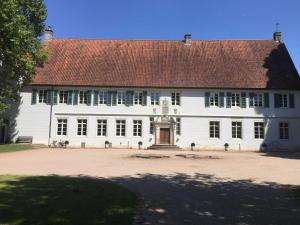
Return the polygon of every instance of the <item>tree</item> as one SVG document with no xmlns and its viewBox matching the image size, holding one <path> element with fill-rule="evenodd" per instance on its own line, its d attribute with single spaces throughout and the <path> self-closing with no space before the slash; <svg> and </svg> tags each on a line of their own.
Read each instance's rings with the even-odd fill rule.
<svg viewBox="0 0 300 225">
<path fill-rule="evenodd" d="M 23 86 L 29 84 L 34 76 L 36 67 L 42 67 L 47 57 L 46 51 L 44 51 L 40 38 L 45 28 L 45 20 L 47 16 L 46 8 L 42 0 L 0 0 L 0 124 L 3 122 L 4 114 L 9 108 L 13 102 L 17 100 L 19 92 Z"/>
</svg>

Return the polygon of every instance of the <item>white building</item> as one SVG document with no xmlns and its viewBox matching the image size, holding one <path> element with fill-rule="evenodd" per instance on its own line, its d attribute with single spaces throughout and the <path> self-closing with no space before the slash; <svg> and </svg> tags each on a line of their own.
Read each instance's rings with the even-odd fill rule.
<svg viewBox="0 0 300 225">
<path fill-rule="evenodd" d="M 11 137 L 15 139 L 19 136 L 33 136 L 33 143 L 49 144 L 54 140 L 68 140 L 71 146 L 81 146 L 83 142 L 87 147 L 104 147 L 106 140 L 114 147 L 137 148 L 140 141 L 142 148 L 170 145 L 172 147 L 189 148 L 193 142 L 196 149 L 223 149 L 226 142 L 229 150 L 259 150 L 263 143 L 268 150 L 279 150 L 283 149 L 294 150 L 300 149 L 300 79 L 286 48 L 281 39 L 280 32 L 275 32 L 274 40 L 226 41 L 192 41 L 190 35 L 186 35 L 184 41 L 95 40 L 77 39 L 50 39 L 45 41 L 45 46 L 49 53 L 49 59 L 44 68 L 39 68 L 32 84 L 22 90 L 20 106 L 9 117 Z"/>
</svg>

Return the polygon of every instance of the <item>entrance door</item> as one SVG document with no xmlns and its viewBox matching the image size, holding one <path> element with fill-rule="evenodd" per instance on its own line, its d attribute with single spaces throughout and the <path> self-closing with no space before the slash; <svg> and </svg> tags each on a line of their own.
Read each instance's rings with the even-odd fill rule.
<svg viewBox="0 0 300 225">
<path fill-rule="evenodd" d="M 160 128 L 160 144 L 170 144 L 170 128 Z"/>
</svg>

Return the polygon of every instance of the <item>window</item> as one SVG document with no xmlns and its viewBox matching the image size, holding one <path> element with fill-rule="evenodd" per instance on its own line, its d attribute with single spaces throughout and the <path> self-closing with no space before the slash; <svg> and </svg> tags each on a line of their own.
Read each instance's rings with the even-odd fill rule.
<svg viewBox="0 0 300 225">
<path fill-rule="evenodd" d="M 253 96 L 253 106 L 256 107 L 262 107 L 264 106 L 263 101 L 263 94 L 258 94 L 254 93 Z"/>
<path fill-rule="evenodd" d="M 116 136 L 125 136 L 126 134 L 126 121 L 124 120 L 116 120 Z"/>
<path fill-rule="evenodd" d="M 179 135 L 181 134 L 181 118 L 176 118 L 176 134 Z"/>
<path fill-rule="evenodd" d="M 210 138 L 220 138 L 220 122 L 218 121 L 210 121 L 209 124 L 210 134 Z"/>
<path fill-rule="evenodd" d="M 254 122 L 254 135 L 255 139 L 264 139 L 264 122 Z"/>
<path fill-rule="evenodd" d="M 289 124 L 286 122 L 280 122 L 279 126 L 280 138 L 281 139 L 289 139 Z"/>
<path fill-rule="evenodd" d="M 39 90 L 38 95 L 39 103 L 47 103 L 47 92 L 48 94 L 47 90 Z"/>
<path fill-rule="evenodd" d="M 180 93 L 176 92 L 173 92 L 171 95 L 171 99 L 172 105 L 180 105 Z"/>
<path fill-rule="evenodd" d="M 154 134 L 154 117 L 150 117 L 150 134 Z"/>
<path fill-rule="evenodd" d="M 88 102 L 88 91 L 79 91 L 79 104 L 87 104 Z"/>
<path fill-rule="evenodd" d="M 118 92 L 117 95 L 117 104 L 121 105 L 119 104 L 125 104 L 126 102 L 126 96 L 124 92 Z"/>
<path fill-rule="evenodd" d="M 151 93 L 151 105 L 159 105 L 159 97 L 160 99 L 159 93 Z"/>
<path fill-rule="evenodd" d="M 77 135 L 80 136 L 86 136 L 87 134 L 87 119 L 78 119 L 77 122 Z"/>
<path fill-rule="evenodd" d="M 231 105 L 234 106 L 240 106 L 240 94 L 238 93 L 232 93 L 231 98 Z"/>
<path fill-rule="evenodd" d="M 288 95 L 286 94 L 280 94 L 278 95 L 279 101 L 279 107 L 282 108 L 287 108 L 288 106 Z"/>
<path fill-rule="evenodd" d="M 67 134 L 67 119 L 58 119 L 57 122 L 57 135 L 60 136 L 66 136 Z"/>
<path fill-rule="evenodd" d="M 97 136 L 106 136 L 107 134 L 107 120 L 103 119 L 98 119 L 97 122 Z"/>
<path fill-rule="evenodd" d="M 219 94 L 217 93 L 210 93 L 209 101 L 209 105 L 212 106 L 218 106 L 219 104 Z"/>
<path fill-rule="evenodd" d="M 134 95 L 134 104 L 137 105 L 142 105 L 143 103 L 143 93 L 141 92 L 135 92 Z"/>
<path fill-rule="evenodd" d="M 63 103 L 67 104 L 68 100 L 68 91 L 60 91 L 59 94 L 59 103 Z"/>
<path fill-rule="evenodd" d="M 99 104 L 107 104 L 107 91 L 100 91 L 99 94 Z"/>
<path fill-rule="evenodd" d="M 232 138 L 240 138 L 241 140 L 242 136 L 242 122 L 232 122 Z"/>
<path fill-rule="evenodd" d="M 140 136 L 141 138 L 142 134 L 142 120 L 133 120 L 133 136 Z"/>
</svg>

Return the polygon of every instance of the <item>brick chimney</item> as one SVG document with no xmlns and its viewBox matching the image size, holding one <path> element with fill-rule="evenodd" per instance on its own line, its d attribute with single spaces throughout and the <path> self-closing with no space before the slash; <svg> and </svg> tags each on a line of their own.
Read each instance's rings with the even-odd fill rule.
<svg viewBox="0 0 300 225">
<path fill-rule="evenodd" d="M 275 33 L 274 31 L 273 37 L 274 41 L 276 41 L 278 43 L 283 43 L 282 36 L 280 31 L 276 31 Z"/>
<path fill-rule="evenodd" d="M 44 39 L 45 41 L 50 40 L 53 38 L 53 32 L 54 34 L 52 27 L 51 26 L 47 26 L 45 29 L 44 34 Z"/>
<path fill-rule="evenodd" d="M 191 45 L 192 43 L 191 34 L 185 34 L 184 37 L 184 41 L 183 41 L 185 45 Z"/>
</svg>

